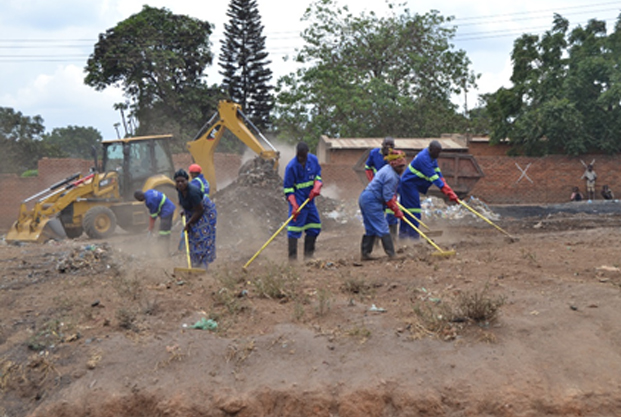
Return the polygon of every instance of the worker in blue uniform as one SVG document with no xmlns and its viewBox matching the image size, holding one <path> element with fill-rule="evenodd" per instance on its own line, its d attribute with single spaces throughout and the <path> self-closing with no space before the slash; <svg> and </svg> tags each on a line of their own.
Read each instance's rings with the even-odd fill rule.
<svg viewBox="0 0 621 417">
<path fill-rule="evenodd" d="M 149 212 L 150 219 L 149 220 L 148 232 L 151 236 L 157 218 L 160 218 L 159 232 L 158 239 L 161 243 L 161 247 L 165 254 L 168 254 L 168 249 L 171 232 L 173 218 L 176 207 L 174 203 L 164 194 L 154 189 L 150 189 L 144 192 L 140 190 L 134 192 L 134 199 L 144 202 Z"/>
<path fill-rule="evenodd" d="M 301 141 L 296 147 L 296 156 L 286 166 L 283 183 L 285 196 L 289 204 L 289 217 L 293 216 L 293 220 L 288 224 L 288 255 L 290 260 L 297 260 L 297 252 L 298 240 L 305 232 L 304 249 L 304 256 L 307 260 L 314 255 L 316 240 L 321 230 L 321 222 L 314 198 L 320 195 L 322 185 L 321 170 L 317 157 L 309 152 L 309 146 Z M 300 211 L 299 207 L 308 199 L 310 200 Z"/>
<path fill-rule="evenodd" d="M 437 160 L 442 150 L 442 145 L 436 139 L 430 142 L 429 146 L 418 153 L 408 166 L 401 179 L 400 190 L 401 205 L 420 221 L 421 215 L 420 194 L 426 194 L 432 184 L 437 186 L 451 201 L 458 202 L 459 200 L 457 196 L 445 180 L 438 165 Z M 402 220 L 399 233 L 400 238 L 405 239 L 418 239 L 419 235 L 412 227 Z M 419 227 L 419 221 L 411 221 L 415 226 Z"/>
<path fill-rule="evenodd" d="M 209 183 L 202 173 L 202 169 L 200 165 L 194 163 L 189 166 L 188 171 L 192 179 L 190 183 L 196 186 L 200 189 L 202 193 L 208 197 L 210 196 L 210 185 Z"/>
<path fill-rule="evenodd" d="M 395 139 L 389 136 L 384 138 L 381 148 L 375 148 L 371 150 L 365 164 L 365 173 L 369 182 L 371 182 L 377 172 L 387 164 L 385 158 L 395 146 Z M 393 241 L 397 239 L 398 227 L 399 220 L 395 217 L 393 212 L 390 208 L 386 208 L 385 211 L 386 215 L 386 219 L 388 223 L 390 232 L 393 237 Z"/>
<path fill-rule="evenodd" d="M 397 219 L 403 219 L 403 214 L 397 204 L 397 192 L 401 176 L 405 170 L 406 162 L 405 155 L 402 151 L 392 150 L 386 157 L 387 164 L 379 170 L 361 194 L 359 198 L 359 206 L 362 214 L 365 231 L 361 244 L 361 260 L 371 260 L 371 255 L 376 238 L 380 239 L 385 252 L 391 258 L 396 257 L 393 239 L 389 231 L 389 227 L 384 212 L 385 207 L 390 208 Z"/>
</svg>

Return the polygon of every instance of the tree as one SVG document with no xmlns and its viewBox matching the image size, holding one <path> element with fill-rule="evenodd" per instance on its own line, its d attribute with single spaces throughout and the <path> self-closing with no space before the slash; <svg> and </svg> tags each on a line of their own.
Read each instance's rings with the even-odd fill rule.
<svg viewBox="0 0 621 417">
<path fill-rule="evenodd" d="M 227 14 L 230 18 L 229 23 L 224 25 L 225 31 L 225 39 L 221 41 L 222 47 L 220 57 L 220 65 L 223 70 L 219 72 L 223 77 L 223 87 L 233 101 L 241 105 L 244 112 L 259 129 L 267 129 L 270 125 L 270 113 L 275 104 L 271 92 L 273 86 L 269 85 L 273 73 L 267 66 L 272 62 L 267 60 L 268 54 L 265 50 L 265 36 L 262 35 L 263 27 L 256 0 L 231 0 Z"/>
<path fill-rule="evenodd" d="M 605 21 L 590 20 L 584 28 L 579 26 L 570 31 L 568 21 L 558 14 L 554 18 L 552 29 L 540 36 L 525 34 L 515 41 L 511 57 L 513 62 L 512 87 L 500 89 L 494 93 L 484 96 L 490 121 L 492 142 L 509 139 L 515 154 L 540 155 L 559 153 L 576 155 L 590 151 L 613 153 L 621 150 L 621 110 L 619 104 L 621 100 L 621 29 L 620 18 L 613 33 L 607 37 Z"/>
<path fill-rule="evenodd" d="M 95 147 L 98 152 L 101 146 L 102 136 L 95 128 L 89 127 L 68 126 L 63 128 L 54 128 L 51 133 L 42 135 L 42 139 L 45 143 L 56 147 L 61 150 L 66 157 L 88 159 L 92 159 L 92 148 Z"/>
<path fill-rule="evenodd" d="M 310 23 L 302 34 L 305 44 L 294 59 L 306 66 L 280 79 L 276 88 L 277 96 L 275 125 L 280 136 L 316 144 L 321 135 L 336 137 L 413 137 L 436 136 L 446 132 L 466 130 L 467 120 L 456 112 L 456 107 L 451 101 L 451 96 L 474 86 L 477 76 L 469 70 L 470 63 L 463 50 L 454 50 L 450 42 L 456 30 L 447 26 L 451 19 L 445 18 L 434 11 L 422 15 L 412 14 L 405 8 L 398 14 L 398 7 L 389 3 L 393 14 L 382 19 L 373 13 L 353 16 L 346 7 L 339 8 L 334 0 L 316 0 L 307 10 L 302 19 Z"/>
<path fill-rule="evenodd" d="M 174 133 L 184 136 L 188 130 L 194 134 L 203 122 L 205 117 L 215 109 L 219 92 L 215 86 L 207 87 L 203 79 L 205 67 L 212 64 L 211 43 L 209 39 L 213 28 L 212 24 L 182 15 L 175 15 L 165 8 L 157 9 L 145 5 L 140 12 L 119 23 L 113 28 L 100 35 L 93 52 L 87 61 L 85 83 L 100 91 L 110 86 L 119 86 L 123 89 L 134 119 L 138 121 L 137 134 Z"/>
<path fill-rule="evenodd" d="M 62 151 L 55 145 L 46 143 L 41 140 L 44 131 L 43 120 L 39 115 L 33 117 L 25 116 L 11 108 L 0 107 L 0 148 L 2 151 L 0 154 L 0 173 L 19 173 L 28 170 L 36 169 L 38 160 L 45 156 L 50 157 L 62 157 Z"/>
</svg>

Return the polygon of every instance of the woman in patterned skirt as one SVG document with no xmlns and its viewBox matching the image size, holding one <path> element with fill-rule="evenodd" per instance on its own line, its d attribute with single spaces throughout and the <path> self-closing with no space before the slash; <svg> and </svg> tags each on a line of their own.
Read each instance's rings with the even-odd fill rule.
<svg viewBox="0 0 621 417">
<path fill-rule="evenodd" d="M 194 185 L 189 183 L 189 175 L 185 170 L 181 169 L 175 173 L 174 178 L 178 192 L 179 203 L 182 207 L 186 222 L 184 230 L 188 235 L 189 248 L 192 267 L 202 267 L 208 270 L 208 265 L 216 259 L 216 229 L 217 213 L 215 205 L 207 195 L 203 195 L 200 190 Z"/>
</svg>

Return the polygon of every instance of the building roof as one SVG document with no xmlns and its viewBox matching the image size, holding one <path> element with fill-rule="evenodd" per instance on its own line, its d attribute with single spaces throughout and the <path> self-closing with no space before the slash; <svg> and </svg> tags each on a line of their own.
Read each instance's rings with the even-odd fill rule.
<svg viewBox="0 0 621 417">
<path fill-rule="evenodd" d="M 395 148 L 402 150 L 421 150 L 427 148 L 431 141 L 436 140 L 441 143 L 443 150 L 463 151 L 468 149 L 466 142 L 462 137 L 455 135 L 451 136 L 438 138 L 395 138 Z M 323 141 L 329 150 L 335 150 L 340 149 L 344 150 L 365 149 L 381 147 L 384 138 L 330 138 L 322 136 L 320 142 Z"/>
</svg>

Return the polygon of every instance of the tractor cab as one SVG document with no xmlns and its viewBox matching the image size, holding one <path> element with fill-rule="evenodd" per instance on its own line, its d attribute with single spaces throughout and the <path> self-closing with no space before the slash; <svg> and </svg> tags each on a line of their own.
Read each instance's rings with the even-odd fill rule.
<svg viewBox="0 0 621 417">
<path fill-rule="evenodd" d="M 172 135 L 158 135 L 127 138 L 103 142 L 102 172 L 117 171 L 120 185 L 119 193 L 124 201 L 132 200 L 134 191 L 152 188 L 149 184 L 154 177 L 161 176 L 172 178 L 174 174 L 174 166 L 169 146 Z"/>
</svg>

